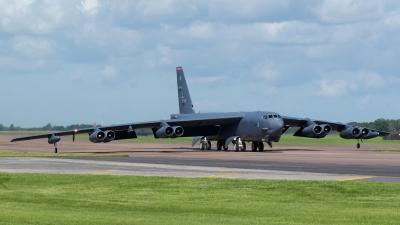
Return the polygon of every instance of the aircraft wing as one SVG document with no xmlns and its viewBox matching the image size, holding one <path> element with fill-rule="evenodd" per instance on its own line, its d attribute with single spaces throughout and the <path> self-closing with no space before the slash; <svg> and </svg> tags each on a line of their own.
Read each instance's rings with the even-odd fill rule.
<svg viewBox="0 0 400 225">
<path fill-rule="evenodd" d="M 307 127 L 310 120 L 306 118 L 302 118 L 290 117 L 282 116 L 285 126 L 286 125 L 294 127 Z M 341 123 L 331 122 L 323 120 L 311 120 L 313 122 L 316 124 L 320 125 L 323 124 L 327 124 L 331 126 L 333 131 L 334 130 L 335 130 L 339 132 L 343 131 L 347 127 L 354 127 L 356 126 Z M 390 134 L 390 132 L 380 131 L 371 129 L 372 132 L 377 132 L 380 134 L 377 136 L 386 136 Z"/>
<path fill-rule="evenodd" d="M 241 115 L 236 115 L 232 116 L 213 116 L 203 117 L 175 119 L 155 121 L 115 125 L 99 127 L 88 128 L 64 131 L 55 132 L 44 134 L 28 136 L 15 138 L 10 141 L 12 142 L 28 140 L 36 139 L 49 138 L 53 135 L 58 136 L 66 136 L 70 135 L 83 134 L 85 133 L 90 134 L 96 129 L 103 131 L 111 130 L 115 132 L 122 132 L 126 133 L 130 128 L 134 130 L 137 129 L 151 128 L 155 129 L 160 127 L 162 123 L 166 123 L 170 126 L 178 126 L 190 128 L 194 128 L 214 126 L 231 124 L 237 122 L 244 117 Z M 134 137 L 126 137 L 129 138 L 135 138 L 136 134 Z M 123 138 L 117 138 L 120 139 L 125 139 Z"/>
</svg>

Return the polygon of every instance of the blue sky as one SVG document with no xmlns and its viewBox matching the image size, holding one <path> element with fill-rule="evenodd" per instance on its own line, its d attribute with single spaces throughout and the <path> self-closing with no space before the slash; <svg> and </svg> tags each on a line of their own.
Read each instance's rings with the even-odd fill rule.
<svg viewBox="0 0 400 225">
<path fill-rule="evenodd" d="M 0 1 L 0 58 L 1 96 L 0 123 L 7 126 L 12 124 L 24 127 L 43 126 L 48 123 L 55 125 L 67 125 L 75 123 L 96 123 L 113 124 L 164 119 L 178 110 L 175 70 L 177 66 L 183 66 L 196 111 L 207 112 L 270 110 L 284 115 L 327 120 L 337 122 L 372 121 L 378 118 L 398 119 L 400 115 L 400 74 L 400 1 L 336 0 L 315 1 L 311 0 L 243 1 L 219 0 L 193 0 L 127 1 L 77 0 L 73 1 L 39 0 Z"/>
</svg>

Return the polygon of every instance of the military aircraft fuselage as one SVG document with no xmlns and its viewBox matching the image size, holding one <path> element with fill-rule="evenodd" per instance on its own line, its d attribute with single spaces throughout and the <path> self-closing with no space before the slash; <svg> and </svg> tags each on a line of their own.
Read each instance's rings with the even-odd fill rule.
<svg viewBox="0 0 400 225">
<path fill-rule="evenodd" d="M 207 140 L 212 140 L 221 141 L 233 136 L 240 137 L 244 141 L 279 141 L 279 140 L 284 128 L 284 123 L 280 115 L 274 112 L 262 111 L 257 111 L 253 112 L 241 112 L 219 113 L 206 113 L 184 114 L 171 114 L 171 120 L 178 119 L 195 119 L 204 118 L 204 123 L 207 123 L 209 119 L 222 116 L 229 117 L 237 116 L 242 118 L 235 123 L 223 124 L 218 125 L 217 133 L 207 136 Z M 199 123 L 199 126 L 206 127 L 203 123 Z"/>
</svg>

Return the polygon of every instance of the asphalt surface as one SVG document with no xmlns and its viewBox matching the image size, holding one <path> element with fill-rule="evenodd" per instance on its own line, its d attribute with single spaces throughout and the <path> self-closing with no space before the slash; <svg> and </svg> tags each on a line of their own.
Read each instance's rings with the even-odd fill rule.
<svg viewBox="0 0 400 225">
<path fill-rule="evenodd" d="M 87 140 L 77 139 L 75 143 L 68 140 L 59 141 L 59 152 L 104 153 L 120 153 L 127 154 L 131 157 L 97 158 L 93 157 L 85 158 L 0 158 L 0 171 L 9 172 L 95 174 L 128 175 L 161 176 L 194 177 L 206 177 L 213 178 L 217 177 L 255 179 L 285 179 L 308 180 L 340 180 L 400 182 L 400 153 L 392 152 L 373 152 L 368 149 L 383 146 L 363 145 L 361 149 L 357 149 L 353 146 L 283 146 L 275 145 L 273 150 L 269 149 L 264 152 L 257 152 L 209 151 L 201 151 L 196 148 L 191 148 L 189 144 L 135 143 L 117 141 L 105 144 L 93 144 Z M 52 146 L 47 144 L 45 140 L 38 140 L 12 143 L 8 142 L 14 137 L 10 135 L 0 135 L 0 149 L 9 150 L 40 152 L 53 152 Z M 382 147 L 400 147 L 395 144 Z"/>
</svg>

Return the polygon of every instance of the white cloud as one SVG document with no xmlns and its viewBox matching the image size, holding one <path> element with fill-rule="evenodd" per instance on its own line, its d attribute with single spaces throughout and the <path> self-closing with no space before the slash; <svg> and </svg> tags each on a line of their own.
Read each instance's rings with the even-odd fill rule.
<svg viewBox="0 0 400 225">
<path fill-rule="evenodd" d="M 15 42 L 16 42 L 13 46 L 13 50 L 19 54 L 30 58 L 43 58 L 48 56 L 52 54 L 53 49 L 53 45 L 50 41 L 44 40 L 40 40 L 24 36 L 23 37 L 19 37 L 15 38 Z"/>
<path fill-rule="evenodd" d="M 312 11 L 324 22 L 331 23 L 349 23 L 365 21 L 376 20 L 383 18 L 385 14 L 385 9 L 390 9 L 391 5 L 393 5 L 393 1 L 386 1 L 364 0 L 324 0 L 323 3 L 316 7 L 312 7 Z"/>
<path fill-rule="evenodd" d="M 365 71 L 361 71 L 358 75 L 358 80 L 367 88 L 375 89 L 379 89 L 385 87 L 387 83 L 385 79 L 377 73 Z"/>
<path fill-rule="evenodd" d="M 336 80 L 332 82 L 327 79 L 324 79 L 319 82 L 320 86 L 320 90 L 317 93 L 318 95 L 326 97 L 339 97 L 346 94 L 349 90 L 353 90 L 357 89 L 358 86 L 356 84 L 348 82 L 344 80 Z"/>
<path fill-rule="evenodd" d="M 114 78 L 118 76 L 117 72 L 116 71 L 113 66 L 109 65 L 107 65 L 99 72 L 101 73 L 103 78 Z"/>
<path fill-rule="evenodd" d="M 259 78 L 269 81 L 277 80 L 280 76 L 280 72 L 279 69 L 275 68 L 275 67 L 272 62 L 264 61 L 264 62 L 253 67 L 253 72 L 256 77 Z"/>
<path fill-rule="evenodd" d="M 100 5 L 99 1 L 97 0 L 85 0 L 80 2 L 80 5 L 77 5 L 77 8 L 83 12 L 88 14 L 93 15 L 97 13 L 97 9 Z"/>
</svg>

